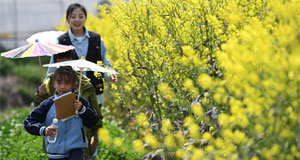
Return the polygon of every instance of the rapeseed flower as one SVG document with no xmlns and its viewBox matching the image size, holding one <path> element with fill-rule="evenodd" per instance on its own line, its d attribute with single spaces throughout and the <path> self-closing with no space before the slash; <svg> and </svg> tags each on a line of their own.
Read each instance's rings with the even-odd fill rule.
<svg viewBox="0 0 300 160">
<path fill-rule="evenodd" d="M 171 101 L 174 100 L 175 96 L 174 92 L 172 90 L 167 83 L 162 82 L 162 83 L 159 84 L 158 88 L 159 90 L 165 98 Z"/>
<path fill-rule="evenodd" d="M 111 143 L 112 140 L 111 139 L 109 130 L 105 128 L 100 128 L 98 131 L 98 136 L 101 141 L 105 144 L 107 144 L 107 145 Z"/>
<path fill-rule="evenodd" d="M 213 87 L 213 81 L 211 77 L 209 75 L 205 74 L 202 74 L 198 76 L 198 82 L 200 86 L 206 89 L 214 88 Z"/>
<path fill-rule="evenodd" d="M 142 141 L 138 139 L 139 140 L 134 140 L 133 143 L 133 147 L 135 151 L 141 154 L 143 154 L 145 152 L 144 145 Z"/>
<path fill-rule="evenodd" d="M 142 127 L 146 127 L 150 125 L 149 124 L 147 117 L 144 113 L 139 113 L 136 117 L 137 124 Z"/>
<path fill-rule="evenodd" d="M 200 136 L 200 129 L 198 125 L 194 123 L 192 124 L 188 127 L 189 133 L 192 138 L 196 140 L 199 140 Z"/>
<path fill-rule="evenodd" d="M 199 118 L 203 119 L 204 115 L 203 109 L 200 104 L 201 103 L 198 103 L 194 104 L 191 106 L 192 110 L 195 115 L 201 117 Z"/>
<path fill-rule="evenodd" d="M 144 138 L 146 143 L 150 145 L 154 150 L 158 148 L 160 143 L 159 142 L 156 137 L 149 133 L 147 134 L 146 134 Z"/>
<path fill-rule="evenodd" d="M 181 131 L 177 131 L 179 132 L 176 132 L 175 136 L 178 144 L 179 146 L 183 146 L 185 142 L 184 133 Z"/>
<path fill-rule="evenodd" d="M 168 149 L 172 149 L 176 148 L 176 145 L 174 136 L 171 134 L 169 134 L 165 137 L 164 142 Z"/>
<path fill-rule="evenodd" d="M 212 133 L 206 132 L 204 134 L 203 132 L 202 138 L 208 142 L 209 141 L 214 138 L 213 137 L 211 134 Z"/>
<path fill-rule="evenodd" d="M 164 119 L 162 122 L 162 129 L 161 129 L 164 134 L 167 134 L 171 132 L 173 128 L 171 121 L 168 119 Z"/>
<path fill-rule="evenodd" d="M 120 147 L 123 143 L 123 142 L 122 138 L 118 137 L 114 139 L 113 142 L 114 146 Z"/>
</svg>

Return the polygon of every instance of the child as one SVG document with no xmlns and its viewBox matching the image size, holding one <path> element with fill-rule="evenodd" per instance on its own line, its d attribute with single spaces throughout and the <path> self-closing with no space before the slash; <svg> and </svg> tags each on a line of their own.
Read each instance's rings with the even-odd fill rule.
<svg viewBox="0 0 300 160">
<path fill-rule="evenodd" d="M 90 107 L 89 103 L 81 96 L 79 100 L 75 99 L 74 108 L 78 110 L 79 116 L 75 116 L 65 121 L 58 120 L 58 130 L 54 127 L 50 126 L 53 120 L 56 116 L 54 98 L 68 92 L 75 90 L 78 79 L 76 74 L 71 67 L 66 67 L 61 67 L 56 70 L 54 74 L 54 81 L 55 95 L 42 102 L 39 106 L 34 109 L 24 122 L 24 127 L 29 134 L 37 135 L 41 135 L 45 136 L 44 140 L 46 144 L 46 149 L 49 155 L 49 159 L 83 159 L 84 154 L 82 149 L 88 147 L 88 143 L 85 134 L 85 127 L 91 128 L 98 122 L 98 118 L 97 113 L 94 109 Z M 46 136 L 57 136 L 55 143 L 48 143 Z"/>
<path fill-rule="evenodd" d="M 98 145 L 97 130 L 102 127 L 102 119 L 103 119 L 101 111 L 99 107 L 98 106 L 95 89 L 91 83 L 90 84 L 90 79 L 85 76 L 82 76 L 81 85 L 80 95 L 85 98 L 88 102 L 90 102 L 92 108 L 94 108 L 97 112 L 99 120 L 97 124 L 93 127 L 86 130 L 86 134 L 88 139 L 89 144 L 88 149 L 85 149 L 85 157 L 86 159 L 90 159 L 96 151 Z M 48 79 L 41 85 L 40 86 L 37 92 L 34 96 L 34 102 L 35 106 L 36 106 L 49 97 L 54 95 L 55 90 L 54 85 L 54 77 L 53 73 L 52 73 L 48 75 Z M 75 56 L 74 52 L 65 52 L 54 55 L 54 62 L 61 62 L 66 61 L 73 60 Z M 76 72 L 78 79 L 80 75 L 80 73 L 79 72 Z"/>
</svg>

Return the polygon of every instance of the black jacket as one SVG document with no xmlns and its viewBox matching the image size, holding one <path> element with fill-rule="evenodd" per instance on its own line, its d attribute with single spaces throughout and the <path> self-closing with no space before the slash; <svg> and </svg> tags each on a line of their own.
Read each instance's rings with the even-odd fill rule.
<svg viewBox="0 0 300 160">
<path fill-rule="evenodd" d="M 87 60 L 96 64 L 97 64 L 97 61 L 102 61 L 101 54 L 101 39 L 100 35 L 94 32 L 88 31 L 90 36 L 86 60 Z M 104 75 L 102 73 L 102 78 L 97 78 L 94 76 L 94 72 L 90 71 L 87 72 L 87 77 L 91 79 L 91 83 L 92 83 L 96 90 L 96 94 L 102 94 L 103 92 L 104 86 L 103 79 Z M 59 44 L 66 45 L 72 45 L 72 43 L 68 34 L 68 32 L 66 32 L 58 38 Z M 79 58 L 75 50 L 76 49 L 67 52 L 75 52 L 75 58 L 78 59 L 80 59 Z"/>
</svg>

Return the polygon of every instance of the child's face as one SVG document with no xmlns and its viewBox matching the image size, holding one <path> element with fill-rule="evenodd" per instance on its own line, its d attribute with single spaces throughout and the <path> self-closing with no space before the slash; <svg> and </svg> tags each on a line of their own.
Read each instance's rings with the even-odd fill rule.
<svg viewBox="0 0 300 160">
<path fill-rule="evenodd" d="M 58 76 L 55 80 L 54 87 L 55 88 L 58 95 L 59 96 L 67 92 L 73 91 L 71 90 L 75 88 L 75 83 L 73 82 L 65 76 L 66 77 L 61 76 L 59 78 Z"/>
<path fill-rule="evenodd" d="M 85 25 L 86 17 L 84 13 L 80 8 L 75 8 L 77 9 L 74 9 L 72 13 L 68 18 L 68 22 L 70 26 L 72 29 L 73 30 L 79 30 L 83 29 L 84 25 Z"/>
</svg>

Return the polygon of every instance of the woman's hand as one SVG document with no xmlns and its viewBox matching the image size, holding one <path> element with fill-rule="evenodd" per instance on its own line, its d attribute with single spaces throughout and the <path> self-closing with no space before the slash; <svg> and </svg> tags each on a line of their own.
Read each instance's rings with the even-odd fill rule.
<svg viewBox="0 0 300 160">
<path fill-rule="evenodd" d="M 48 126 L 45 130 L 45 135 L 48 136 L 52 136 L 53 137 L 57 135 L 58 129 L 54 126 Z"/>
<path fill-rule="evenodd" d="M 75 110 L 77 110 L 77 111 L 81 109 L 82 107 L 82 103 L 78 100 L 76 98 L 74 105 Z"/>
<path fill-rule="evenodd" d="M 115 74 L 111 74 L 111 77 L 110 75 L 112 82 L 116 83 L 114 82 L 117 82 L 117 75 Z"/>
<path fill-rule="evenodd" d="M 39 87 L 39 95 L 42 96 L 46 94 L 46 86 L 45 88 L 46 85 L 45 84 L 41 84 Z"/>
</svg>

